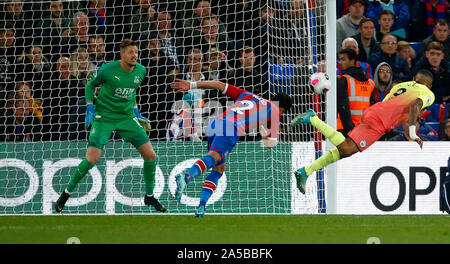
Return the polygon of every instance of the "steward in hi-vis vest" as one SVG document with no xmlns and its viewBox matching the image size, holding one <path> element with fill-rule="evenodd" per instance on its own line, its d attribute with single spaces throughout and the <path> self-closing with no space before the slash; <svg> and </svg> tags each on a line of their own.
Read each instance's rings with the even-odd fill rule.
<svg viewBox="0 0 450 264">
<path fill-rule="evenodd" d="M 337 126 L 337 130 L 343 130 L 344 134 L 348 133 L 352 129 L 357 125 L 365 109 L 367 109 L 370 105 L 370 99 L 372 92 L 375 88 L 375 84 L 373 80 L 369 78 L 361 67 L 352 67 L 347 70 L 347 74 L 344 74 L 338 81 L 337 89 L 338 93 Z"/>
</svg>

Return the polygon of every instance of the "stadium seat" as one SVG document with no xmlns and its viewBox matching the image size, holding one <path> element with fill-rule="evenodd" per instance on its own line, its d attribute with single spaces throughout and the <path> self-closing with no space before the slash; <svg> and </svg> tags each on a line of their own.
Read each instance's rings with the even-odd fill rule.
<svg viewBox="0 0 450 264">
<path fill-rule="evenodd" d="M 420 51 L 419 50 L 421 43 L 419 42 L 410 42 L 409 45 L 415 50 L 416 54 Z"/>
<path fill-rule="evenodd" d="M 446 104 L 446 108 L 445 110 L 444 117 L 441 117 L 440 114 L 440 110 L 441 104 L 433 104 L 426 109 L 432 112 L 427 116 L 426 121 L 427 122 L 438 122 L 448 118 L 449 116 L 449 114 L 450 104 Z"/>
<path fill-rule="evenodd" d="M 438 131 L 439 131 L 439 124 L 441 123 L 437 122 L 425 122 L 425 126 L 426 125 L 430 126 L 433 130 Z"/>
<path fill-rule="evenodd" d="M 276 93 L 282 92 L 290 94 L 290 85 L 292 81 L 294 74 L 294 70 L 295 64 L 270 64 L 269 69 L 269 78 L 271 90 L 271 92 Z"/>
</svg>

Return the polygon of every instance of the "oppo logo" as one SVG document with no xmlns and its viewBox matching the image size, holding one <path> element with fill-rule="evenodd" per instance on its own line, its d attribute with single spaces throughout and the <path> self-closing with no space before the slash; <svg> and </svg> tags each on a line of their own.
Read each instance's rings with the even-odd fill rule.
<svg viewBox="0 0 450 264">
<path fill-rule="evenodd" d="M 375 207 L 382 211 L 394 211 L 400 207 L 404 202 L 406 198 L 406 192 L 408 187 L 409 211 L 416 211 L 416 200 L 418 196 L 424 196 L 433 192 L 438 185 L 437 182 L 437 177 L 434 171 L 427 167 L 409 167 L 409 173 L 406 177 L 409 177 L 409 184 L 407 186 L 405 177 L 399 169 L 390 166 L 386 166 L 378 169 L 373 175 L 370 182 L 370 197 Z M 377 191 L 377 185 L 381 177 L 394 177 L 397 182 L 399 187 L 397 197 L 394 203 L 390 204 L 383 204 L 380 200 Z M 420 188 L 417 187 L 418 177 L 426 177 L 428 182 L 428 186 Z M 440 167 L 440 177 L 439 182 L 442 182 L 446 172 L 446 167 Z"/>
<path fill-rule="evenodd" d="M 143 159 L 127 159 L 121 161 L 107 160 L 103 175 L 97 167 L 93 167 L 88 173 L 82 181 L 86 181 L 88 177 L 91 177 L 92 183 L 90 190 L 84 195 L 80 197 L 74 197 L 69 199 L 66 206 L 81 206 L 89 203 L 95 200 L 101 194 L 103 185 L 103 176 L 105 176 L 105 191 L 104 195 L 105 211 L 108 214 L 115 214 L 116 203 L 131 206 L 145 206 L 142 197 L 135 198 L 126 196 L 117 189 L 116 183 L 116 179 L 120 172 L 126 168 L 130 167 L 137 168 L 143 168 Z M 53 180 L 57 172 L 62 169 L 70 167 L 76 167 L 81 161 L 81 159 L 66 158 L 55 162 L 48 160 L 43 160 L 42 171 L 42 214 L 53 214 L 53 204 L 59 197 L 59 193 L 56 192 L 53 185 Z M 24 204 L 34 199 L 40 187 L 40 178 L 35 168 L 27 162 L 19 159 L 0 159 L 0 168 L 5 167 L 10 168 L 10 170 L 22 170 L 29 179 L 29 185 L 26 191 L 18 197 L 8 198 L 4 197 L 0 197 L 0 207 L 16 207 Z M 167 185 L 170 195 L 174 197 L 176 188 L 175 175 L 190 167 L 198 159 L 189 159 L 175 165 L 167 177 L 168 181 L 166 186 L 166 179 L 159 165 L 156 169 L 154 196 L 159 198 Z M 210 205 L 221 199 L 224 194 L 227 187 L 226 181 L 227 181 L 225 173 L 220 179 L 216 190 L 209 200 Z M 184 195 L 180 203 L 190 206 L 198 206 L 199 198 Z M 143 177 L 141 173 L 135 177 Z M 63 182 L 64 186 L 69 182 Z M 98 206 L 102 209 L 102 204 Z"/>
</svg>

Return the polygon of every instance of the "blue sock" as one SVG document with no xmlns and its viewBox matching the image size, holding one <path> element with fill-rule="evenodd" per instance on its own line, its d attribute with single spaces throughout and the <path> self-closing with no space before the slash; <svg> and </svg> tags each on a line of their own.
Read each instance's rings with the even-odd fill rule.
<svg viewBox="0 0 450 264">
<path fill-rule="evenodd" d="M 217 186 L 218 181 L 222 175 L 222 173 L 220 173 L 214 170 L 212 170 L 210 174 L 206 177 L 201 193 L 200 200 L 200 206 L 206 206 L 206 204 L 209 199 L 213 193 Z"/>
<path fill-rule="evenodd" d="M 207 155 L 202 158 L 196 161 L 193 166 L 189 169 L 188 170 L 185 175 L 185 182 L 188 183 L 193 179 L 198 176 L 202 174 L 210 168 L 214 166 L 215 166 L 215 161 L 213 157 L 209 155 Z"/>
</svg>

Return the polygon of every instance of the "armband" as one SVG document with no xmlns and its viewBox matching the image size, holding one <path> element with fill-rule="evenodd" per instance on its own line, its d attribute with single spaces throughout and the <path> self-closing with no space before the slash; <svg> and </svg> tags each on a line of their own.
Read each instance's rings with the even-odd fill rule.
<svg viewBox="0 0 450 264">
<path fill-rule="evenodd" d="M 190 90 L 195 89 L 197 89 L 197 82 L 190 82 Z"/>
<path fill-rule="evenodd" d="M 222 92 L 222 94 L 224 94 L 225 95 L 228 89 L 229 84 L 227 83 L 226 82 L 225 88 Z"/>
</svg>

